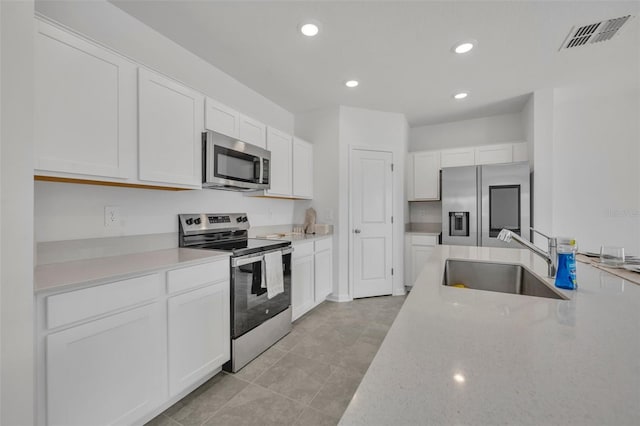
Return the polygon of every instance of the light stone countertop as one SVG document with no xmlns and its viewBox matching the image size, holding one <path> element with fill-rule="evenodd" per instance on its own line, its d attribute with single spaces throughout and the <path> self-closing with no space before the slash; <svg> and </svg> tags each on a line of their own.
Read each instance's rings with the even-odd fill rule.
<svg viewBox="0 0 640 426">
<path fill-rule="evenodd" d="M 63 290 L 68 290 L 113 281 L 130 278 L 130 277 L 159 270 L 191 266 L 229 257 L 229 252 L 180 248 L 167 249 L 122 255 L 55 263 L 36 266 L 34 273 L 34 289 L 35 293 Z"/>
<path fill-rule="evenodd" d="M 265 236 L 257 236 L 256 238 L 266 239 L 273 240 L 277 240 L 290 241 L 294 245 L 297 243 L 319 240 L 333 237 L 333 234 L 296 234 L 290 233 L 288 234 L 265 238 Z"/>
<path fill-rule="evenodd" d="M 579 289 L 575 291 L 559 291 L 571 299 L 566 301 L 493 292 L 441 286 L 446 258 L 467 259 L 523 264 L 541 277 L 546 276 L 546 263 L 528 250 L 478 247 L 438 246 L 424 267 L 341 420 L 340 425 L 500 425 L 640 425 L 640 287 L 585 264 L 577 264 Z"/>
</svg>

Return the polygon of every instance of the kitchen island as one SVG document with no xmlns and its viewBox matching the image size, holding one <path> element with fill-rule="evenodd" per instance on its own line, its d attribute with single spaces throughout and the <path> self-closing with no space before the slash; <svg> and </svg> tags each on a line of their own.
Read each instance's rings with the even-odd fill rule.
<svg viewBox="0 0 640 426">
<path fill-rule="evenodd" d="M 422 424 L 445 425 L 492 425 L 501 424 L 534 425 L 640 425 L 640 287 L 588 265 L 578 264 L 579 289 L 575 291 L 558 290 L 569 299 L 561 300 L 442 286 L 446 259 L 459 259 L 521 264 L 541 278 L 546 276 L 546 262 L 527 250 L 478 247 L 438 246 L 428 260 L 340 422 L 344 425 L 413 425 Z M 552 286 L 554 281 L 545 279 Z"/>
</svg>

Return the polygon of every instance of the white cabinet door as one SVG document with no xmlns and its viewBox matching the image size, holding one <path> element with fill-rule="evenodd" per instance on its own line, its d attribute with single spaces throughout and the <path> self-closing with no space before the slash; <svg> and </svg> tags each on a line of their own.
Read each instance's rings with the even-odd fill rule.
<svg viewBox="0 0 640 426">
<path fill-rule="evenodd" d="M 441 168 L 449 167 L 468 166 L 475 165 L 475 151 L 474 146 L 470 148 L 449 149 L 441 151 Z"/>
<path fill-rule="evenodd" d="M 229 280 L 221 282 L 168 299 L 169 372 L 169 387 L 171 395 L 175 395 L 204 376 L 218 368 L 224 363 L 230 359 L 230 312 Z"/>
<path fill-rule="evenodd" d="M 513 162 L 529 161 L 528 160 L 528 148 L 527 143 L 515 143 L 512 145 L 513 151 Z"/>
<path fill-rule="evenodd" d="M 432 246 L 412 246 L 411 251 L 412 272 L 411 285 L 413 285 L 419 274 L 422 270 L 427 260 L 435 248 Z"/>
<path fill-rule="evenodd" d="M 166 361 L 166 330 L 160 305 L 156 303 L 91 322 L 49 335 L 46 340 L 47 423 L 51 425 L 98 425 L 131 424 L 154 409 L 165 400 L 167 392 Z"/>
<path fill-rule="evenodd" d="M 292 137 L 285 133 L 269 127 L 267 130 L 267 149 L 271 152 L 270 175 L 270 189 L 265 193 L 269 195 L 289 197 L 292 195 Z"/>
<path fill-rule="evenodd" d="M 144 69 L 139 68 L 139 179 L 158 183 L 186 185 L 197 188 L 201 186 L 201 135 L 203 128 L 203 113 L 204 97 L 197 92 L 169 79 Z"/>
<path fill-rule="evenodd" d="M 314 285 L 314 245 L 312 241 L 308 243 L 300 244 L 296 245 L 292 260 L 292 316 L 294 320 L 296 319 L 313 307 L 315 294 Z"/>
<path fill-rule="evenodd" d="M 258 121 L 243 115 L 239 115 L 239 124 L 238 139 L 245 142 L 258 146 L 262 148 L 266 148 L 266 126 Z"/>
<path fill-rule="evenodd" d="M 314 171 L 313 164 L 313 148 L 312 144 L 298 138 L 294 138 L 293 143 L 293 196 L 297 198 L 304 198 L 311 199 L 313 196 L 313 175 Z"/>
<path fill-rule="evenodd" d="M 320 252 L 316 252 L 314 261 L 315 263 L 315 303 L 318 304 L 325 300 L 328 295 L 332 293 L 333 285 L 332 250 L 325 250 Z"/>
<path fill-rule="evenodd" d="M 206 129 L 209 130 L 226 135 L 233 138 L 238 138 L 239 133 L 240 113 L 210 98 L 206 98 L 205 125 Z"/>
<path fill-rule="evenodd" d="M 438 200 L 440 196 L 439 192 L 440 184 L 440 152 L 436 151 L 430 152 L 417 152 L 413 154 L 413 196 L 410 200 Z"/>
<path fill-rule="evenodd" d="M 475 148 L 476 151 L 475 156 L 477 165 L 492 164 L 505 163 L 509 163 L 513 161 L 513 151 L 512 144 L 501 144 L 499 145 L 494 145 L 480 146 Z"/>
<path fill-rule="evenodd" d="M 105 49 L 77 37 L 52 25 L 36 20 L 34 80 L 35 92 L 34 129 L 36 170 L 86 175 L 93 177 L 126 178 L 135 178 L 136 132 L 136 66 L 129 61 Z"/>
</svg>

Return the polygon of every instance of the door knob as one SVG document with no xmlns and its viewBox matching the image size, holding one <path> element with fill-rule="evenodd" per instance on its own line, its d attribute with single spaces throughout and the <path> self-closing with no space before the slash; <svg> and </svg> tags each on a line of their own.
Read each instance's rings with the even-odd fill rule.
<svg viewBox="0 0 640 426">
<path fill-rule="evenodd" d="M 361 233 L 361 230 L 356 228 L 353 232 L 357 234 Z"/>
</svg>

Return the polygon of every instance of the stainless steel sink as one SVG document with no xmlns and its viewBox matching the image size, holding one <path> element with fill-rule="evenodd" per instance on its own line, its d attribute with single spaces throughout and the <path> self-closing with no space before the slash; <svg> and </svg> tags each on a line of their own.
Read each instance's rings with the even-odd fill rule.
<svg viewBox="0 0 640 426">
<path fill-rule="evenodd" d="M 529 270 L 520 265 L 499 263 L 458 260 L 446 260 L 443 285 L 481 290 L 535 296 L 564 300 L 568 299 L 531 273 Z"/>
</svg>

